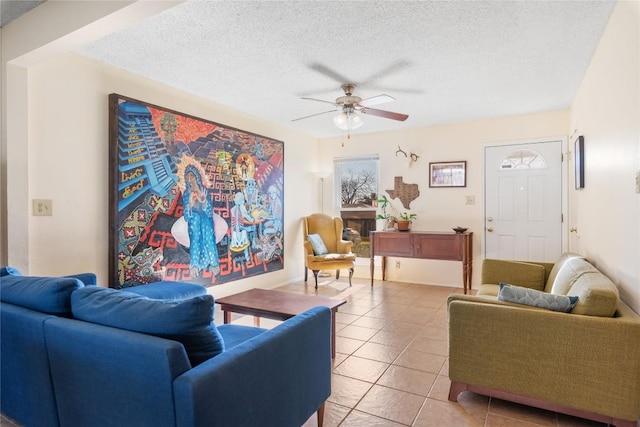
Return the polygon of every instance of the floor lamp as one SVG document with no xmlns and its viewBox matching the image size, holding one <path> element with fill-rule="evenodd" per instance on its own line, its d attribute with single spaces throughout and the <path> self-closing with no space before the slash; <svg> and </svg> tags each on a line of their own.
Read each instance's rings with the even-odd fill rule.
<svg viewBox="0 0 640 427">
<path fill-rule="evenodd" d="M 317 176 L 319 177 L 321 185 L 321 212 L 324 213 L 324 182 L 325 178 L 329 176 L 331 172 L 323 171 L 319 171 L 321 172 L 317 172 Z"/>
<path fill-rule="evenodd" d="M 321 172 L 317 172 L 317 176 L 319 177 L 321 185 L 321 212 L 324 213 L 324 182 L 325 178 L 329 176 L 331 172 L 323 171 L 319 171 Z M 329 277 L 332 275 L 324 271 L 322 271 L 317 275 L 320 277 Z"/>
</svg>

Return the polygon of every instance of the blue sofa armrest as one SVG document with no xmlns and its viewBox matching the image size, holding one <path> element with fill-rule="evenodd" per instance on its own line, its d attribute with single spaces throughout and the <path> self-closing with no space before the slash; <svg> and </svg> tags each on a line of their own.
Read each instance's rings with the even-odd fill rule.
<svg viewBox="0 0 640 427">
<path fill-rule="evenodd" d="M 177 425 L 184 426 L 220 425 L 300 427 L 325 401 L 331 392 L 331 311 L 325 307 L 315 307 L 207 361 L 179 376 L 174 382 L 174 389 Z"/>
<path fill-rule="evenodd" d="M 49 373 L 49 363 L 43 324 L 56 316 L 38 312 L 12 304 L 1 302 L 0 307 L 0 407 L 2 413 L 22 425 L 29 426 L 55 427 L 59 425 L 53 386 Z"/>
<path fill-rule="evenodd" d="M 102 426 L 137 426 L 176 427 L 173 401 L 173 380 L 192 367 L 181 343 L 161 338 L 73 319 L 53 318 L 45 323 L 45 333 L 60 425 L 69 427 Z"/>
</svg>

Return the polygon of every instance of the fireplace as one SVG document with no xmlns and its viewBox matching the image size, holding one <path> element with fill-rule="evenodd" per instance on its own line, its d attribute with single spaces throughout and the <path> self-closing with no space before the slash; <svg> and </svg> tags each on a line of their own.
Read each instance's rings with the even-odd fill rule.
<svg viewBox="0 0 640 427">
<path fill-rule="evenodd" d="M 350 228 L 354 230 L 359 234 L 362 241 L 369 241 L 369 233 L 376 230 L 376 210 L 343 210 L 341 212 L 341 216 L 345 228 Z"/>
</svg>

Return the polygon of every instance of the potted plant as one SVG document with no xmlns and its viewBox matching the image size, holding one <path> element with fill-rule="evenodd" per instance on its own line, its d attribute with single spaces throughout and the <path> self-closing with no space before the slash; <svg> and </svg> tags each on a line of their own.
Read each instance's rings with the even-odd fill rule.
<svg viewBox="0 0 640 427">
<path fill-rule="evenodd" d="M 394 225 L 397 221 L 397 211 L 391 204 L 386 195 L 383 195 L 377 199 L 378 205 L 382 212 L 376 215 L 376 220 L 384 220 L 384 224 L 383 229 L 388 230 L 394 228 Z"/>
<path fill-rule="evenodd" d="M 417 214 L 413 213 L 406 212 L 402 212 L 397 220 L 397 225 L 398 231 L 407 231 L 410 229 L 410 225 L 413 221 L 413 220 L 417 218 Z"/>
</svg>

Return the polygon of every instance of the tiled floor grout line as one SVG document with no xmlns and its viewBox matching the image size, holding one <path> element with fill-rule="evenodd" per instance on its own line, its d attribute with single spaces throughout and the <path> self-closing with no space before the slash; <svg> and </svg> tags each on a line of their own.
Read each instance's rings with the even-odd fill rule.
<svg viewBox="0 0 640 427">
<path fill-rule="evenodd" d="M 331 401 L 332 408 L 340 408 L 330 425 L 343 427 L 356 425 L 360 426 L 367 416 L 371 419 L 376 419 L 383 424 L 406 425 L 423 425 L 425 421 L 430 424 L 428 416 L 424 419 L 423 412 L 428 405 L 432 406 L 426 409 L 431 413 L 443 407 L 443 403 L 449 405 L 457 410 L 464 411 L 464 405 L 459 402 L 455 405 L 446 399 L 443 381 L 448 381 L 448 355 L 444 357 L 444 361 L 436 372 L 397 364 L 400 358 L 409 350 L 420 353 L 429 348 L 428 342 L 423 348 L 417 346 L 422 338 L 426 341 L 448 341 L 443 335 L 439 335 L 438 329 L 446 327 L 446 293 L 462 293 L 452 288 L 442 292 L 435 286 L 424 286 L 431 291 L 421 292 L 423 285 L 400 284 L 393 282 L 385 282 L 383 286 L 371 288 L 360 284 L 360 289 L 351 289 L 346 296 L 338 291 L 320 292 L 314 294 L 347 299 L 348 304 L 342 307 L 346 315 L 337 328 L 337 332 L 353 326 L 344 336 L 348 352 L 341 353 L 340 360 L 332 369 L 332 374 L 353 380 L 367 383 L 367 389 L 357 400 L 345 405 Z M 536 419 L 537 410 L 530 411 L 524 406 L 524 410 L 507 402 L 494 409 L 494 402 L 499 400 L 488 397 L 477 401 L 481 404 L 475 410 L 482 410 L 482 416 L 472 425 L 487 426 L 506 422 L 521 426 L 590 426 L 601 425 L 578 419 L 560 420 L 558 414 L 544 411 L 543 418 Z M 374 388 L 394 390 L 417 396 L 422 400 L 418 409 L 409 424 L 367 412 L 368 408 L 358 408 Z M 413 390 L 403 390 L 400 382 L 395 385 L 387 385 L 379 383 L 394 367 L 425 372 L 435 378 L 424 392 L 417 393 Z M 387 366 L 373 381 L 360 379 L 356 373 L 334 372 L 351 358 L 383 363 Z M 374 342 L 374 337 L 384 330 L 390 334 L 399 330 L 394 327 L 404 324 L 420 324 L 411 339 L 399 346 L 386 342 L 384 336 Z M 400 349 L 390 360 L 384 356 L 376 357 L 376 347 L 360 352 L 368 343 Z M 422 310 L 429 311 L 429 319 L 416 323 L 407 320 L 407 316 L 402 313 L 403 309 L 418 313 Z M 360 329 L 371 329 L 373 334 L 362 333 L 368 338 L 357 337 Z M 435 346 L 433 354 L 429 349 L 426 354 L 443 357 Z M 430 298 L 441 302 L 433 304 L 428 303 Z M 300 293 L 310 293 L 308 288 Z M 439 402 L 439 406 L 433 406 L 433 402 Z M 363 322 L 365 318 L 381 320 L 370 320 Z M 468 425 L 466 420 L 459 425 Z M 352 341 L 359 341 L 357 345 Z"/>
<path fill-rule="evenodd" d="M 372 384 L 369 390 L 375 386 L 387 388 L 393 390 L 400 390 L 379 383 L 380 379 L 394 366 L 403 367 L 395 364 L 405 351 L 407 351 L 412 344 L 418 341 L 427 326 L 434 321 L 435 314 L 442 309 L 442 304 L 435 307 L 427 307 L 434 309 L 435 313 L 428 319 L 423 323 L 416 323 L 420 327 L 416 332 L 414 337 L 402 347 L 401 351 L 389 362 L 383 362 L 387 365 L 385 369 L 376 379 Z M 404 424 L 397 421 L 378 416 L 380 418 L 396 423 L 410 426 L 414 423 L 418 417 L 420 412 L 424 407 L 429 399 L 429 395 L 435 384 L 435 379 L 424 395 L 415 393 L 409 390 L 405 392 L 418 396 L 423 399 L 420 408 L 414 416 L 410 424 Z M 379 328 L 366 328 L 372 329 L 378 332 L 382 331 L 395 321 L 410 324 L 414 324 L 402 320 L 398 320 L 399 315 L 397 315 L 387 321 Z M 334 367 L 335 369 L 351 357 L 358 357 L 365 358 L 367 357 L 354 355 L 355 353 L 367 343 L 372 342 L 371 338 L 376 335 L 374 334 L 365 341 L 355 351 L 348 355 L 341 363 Z M 367 317 L 367 313 L 381 305 L 381 302 L 362 314 L 358 315 L 358 318 L 351 321 L 343 326 L 340 330 L 352 325 L 362 318 Z M 350 413 L 354 411 L 358 405 L 366 395 L 366 393 L 351 409 L 341 424 L 348 418 Z M 433 373 L 437 379 L 444 366 L 444 362 L 438 373 Z M 408 308 L 413 306 L 421 308 L 425 308 L 411 303 L 406 305 Z M 357 300 L 350 301 L 353 306 L 357 306 Z M 426 338 L 433 340 L 442 341 L 427 336 Z M 368 359 L 375 361 L 375 359 Z M 369 414 L 375 416 L 375 414 Z"/>
</svg>

